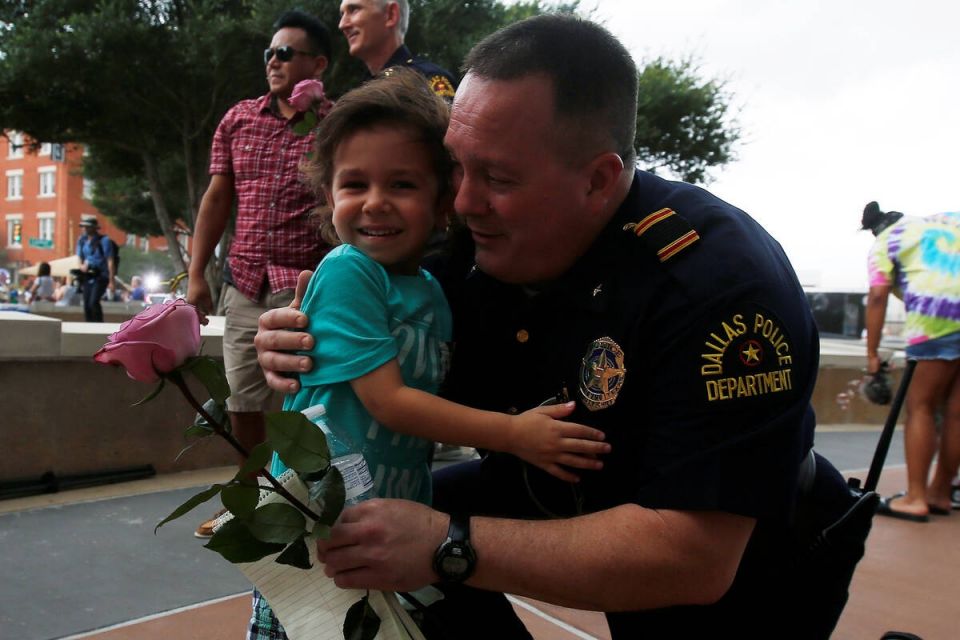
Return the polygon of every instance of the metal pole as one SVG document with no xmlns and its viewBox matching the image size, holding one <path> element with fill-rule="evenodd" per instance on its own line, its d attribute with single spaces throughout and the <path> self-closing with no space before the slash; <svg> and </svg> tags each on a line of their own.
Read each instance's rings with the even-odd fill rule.
<svg viewBox="0 0 960 640">
<path fill-rule="evenodd" d="M 904 399 L 917 362 L 913 360 L 908 360 L 898 389 L 879 440 L 863 490 L 866 492 L 875 490 L 884 464 Z"/>
</svg>

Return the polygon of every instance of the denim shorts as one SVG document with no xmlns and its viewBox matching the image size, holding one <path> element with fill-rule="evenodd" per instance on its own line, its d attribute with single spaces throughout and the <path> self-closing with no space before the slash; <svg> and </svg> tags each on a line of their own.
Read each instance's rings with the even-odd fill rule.
<svg viewBox="0 0 960 640">
<path fill-rule="evenodd" d="M 907 346 L 906 350 L 907 358 L 913 360 L 946 360 L 950 361 L 960 359 L 960 331 L 936 338 L 932 339 L 913 345 Z"/>
</svg>

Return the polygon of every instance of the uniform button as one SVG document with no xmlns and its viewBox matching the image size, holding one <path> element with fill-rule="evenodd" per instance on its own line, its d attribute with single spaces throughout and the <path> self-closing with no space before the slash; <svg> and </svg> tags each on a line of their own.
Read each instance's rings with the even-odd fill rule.
<svg viewBox="0 0 960 640">
<path fill-rule="evenodd" d="M 522 344 L 528 342 L 529 338 L 529 332 L 521 328 L 516 334 L 516 340 Z"/>
</svg>

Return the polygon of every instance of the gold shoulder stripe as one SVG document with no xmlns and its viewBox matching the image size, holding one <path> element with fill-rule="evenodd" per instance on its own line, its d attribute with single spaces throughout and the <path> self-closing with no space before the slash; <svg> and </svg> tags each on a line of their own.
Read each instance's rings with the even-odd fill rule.
<svg viewBox="0 0 960 640">
<path fill-rule="evenodd" d="M 631 228 L 637 236 L 641 236 L 654 225 L 676 214 L 671 208 L 663 208 L 647 216 L 637 223 L 632 223 L 626 226 Z"/>
<path fill-rule="evenodd" d="M 664 262 L 699 240 L 699 235 L 696 231 L 692 229 L 673 242 L 662 248 L 657 253 L 660 262 Z"/>
<path fill-rule="evenodd" d="M 629 223 L 623 226 L 624 231 L 634 234 L 645 248 L 650 252 L 656 254 L 660 262 L 664 262 L 698 241 L 700 237 L 684 217 L 670 208 L 664 207 L 646 216 L 636 223 Z"/>
</svg>

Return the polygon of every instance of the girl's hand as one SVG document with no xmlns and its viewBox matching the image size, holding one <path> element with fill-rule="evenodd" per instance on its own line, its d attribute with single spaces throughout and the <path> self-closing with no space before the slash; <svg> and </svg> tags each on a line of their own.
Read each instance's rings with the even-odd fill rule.
<svg viewBox="0 0 960 640">
<path fill-rule="evenodd" d="M 511 418 L 512 432 L 510 438 L 509 452 L 566 482 L 579 482 L 579 476 L 560 466 L 594 470 L 602 469 L 603 463 L 595 457 L 611 450 L 610 445 L 602 441 L 606 435 L 595 428 L 559 420 L 572 412 L 575 406 L 574 401 L 562 404 L 537 407 Z"/>
</svg>

